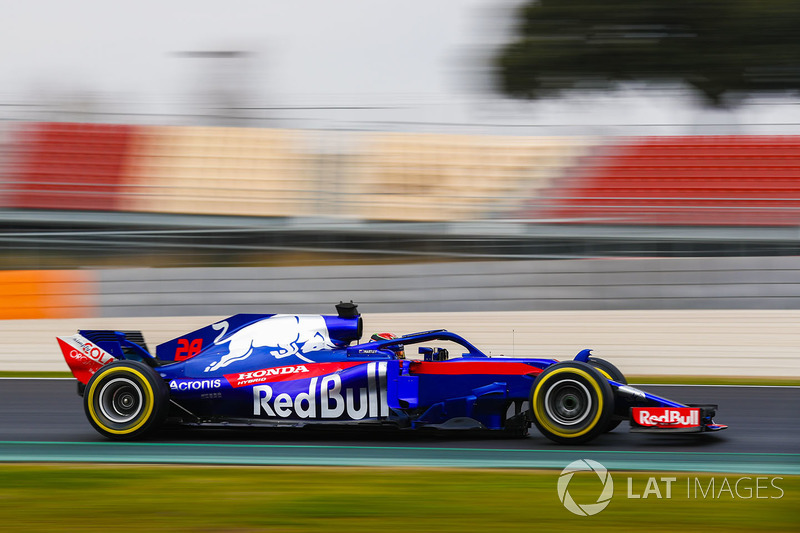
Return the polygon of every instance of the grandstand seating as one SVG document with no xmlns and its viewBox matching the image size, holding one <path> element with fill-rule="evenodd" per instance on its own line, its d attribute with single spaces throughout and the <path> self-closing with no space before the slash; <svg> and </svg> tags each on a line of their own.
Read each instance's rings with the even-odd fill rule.
<svg viewBox="0 0 800 533">
<path fill-rule="evenodd" d="M 309 168 L 308 158 L 303 154 L 298 132 L 265 129 L 184 127 L 155 127 L 140 129 L 132 147 L 124 194 L 123 209 L 132 211 L 251 216 L 302 216 L 310 213 L 314 196 L 314 177 Z"/>
<path fill-rule="evenodd" d="M 32 123 L 22 126 L 11 148 L 12 154 L 5 181 L 6 191 L 4 205 L 21 208 L 99 210 L 118 210 L 119 190 L 124 165 L 132 130 L 132 126 L 116 125 L 62 123 Z"/>
<path fill-rule="evenodd" d="M 533 198 L 520 216 L 564 223 L 703 225 L 745 225 L 768 226 L 795 225 L 800 223 L 800 136 L 681 136 L 625 139 L 585 160 L 555 187 L 543 192 L 541 199 Z"/>
<path fill-rule="evenodd" d="M 366 135 L 362 144 L 363 150 L 355 165 L 356 174 L 350 184 L 351 192 L 345 199 L 351 214 L 363 219 L 409 221 L 449 221 L 499 218 L 516 209 L 521 201 L 549 183 L 567 163 L 571 162 L 590 141 L 582 139 L 414 134 L 391 133 Z"/>
<path fill-rule="evenodd" d="M 31 123 L 19 125 L 7 145 L 0 205 L 12 208 L 125 211 L 217 215 L 283 217 L 333 216 L 363 220 L 402 221 L 443 221 L 511 219 L 553 223 L 675 225 L 740 225 L 775 226 L 800 224 L 800 136 L 682 136 L 622 138 L 601 145 L 596 139 L 391 133 L 348 133 L 327 141 L 348 141 L 355 150 L 316 146 L 315 132 L 249 128 L 163 127 L 61 123 Z"/>
</svg>

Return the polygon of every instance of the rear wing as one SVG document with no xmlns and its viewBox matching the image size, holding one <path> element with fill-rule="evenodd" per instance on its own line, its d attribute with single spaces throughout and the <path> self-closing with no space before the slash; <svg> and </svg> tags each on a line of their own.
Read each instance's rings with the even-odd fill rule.
<svg viewBox="0 0 800 533">
<path fill-rule="evenodd" d="M 157 366 L 161 363 L 151 355 L 148 350 L 141 331 L 80 330 L 75 335 L 56 337 L 65 361 L 75 377 L 82 383 L 86 384 L 94 373 L 103 366 L 115 360 L 131 360 L 142 361 L 152 366 Z"/>
<path fill-rule="evenodd" d="M 118 359 L 135 360 L 147 362 L 155 361 L 155 357 L 149 352 L 143 335 L 141 331 L 90 330 L 79 330 L 78 333 L 99 347 Z"/>
</svg>

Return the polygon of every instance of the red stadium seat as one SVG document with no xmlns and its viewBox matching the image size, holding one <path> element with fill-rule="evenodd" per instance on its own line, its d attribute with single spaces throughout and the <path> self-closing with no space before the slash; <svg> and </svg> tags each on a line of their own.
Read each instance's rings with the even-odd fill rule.
<svg viewBox="0 0 800 533">
<path fill-rule="evenodd" d="M 586 160 L 586 165 L 578 169 L 577 176 L 567 177 L 532 202 L 523 213 L 523 217 L 570 223 L 667 225 L 752 225 L 775 226 L 800 224 L 800 136 L 681 136 L 677 137 L 648 137 L 628 139 Z"/>
<path fill-rule="evenodd" d="M 120 186 L 129 143 L 134 126 L 119 125 L 57 123 L 33 123 L 21 131 L 16 142 L 17 161 L 15 167 L 11 169 L 6 206 L 20 208 L 80 210 L 116 210 L 119 206 L 118 190 Z"/>
</svg>

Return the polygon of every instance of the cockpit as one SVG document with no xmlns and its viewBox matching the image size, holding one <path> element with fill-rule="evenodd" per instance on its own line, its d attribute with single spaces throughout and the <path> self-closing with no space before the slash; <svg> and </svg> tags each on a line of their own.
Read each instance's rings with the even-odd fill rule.
<svg viewBox="0 0 800 533">
<path fill-rule="evenodd" d="M 395 359 L 409 359 L 427 361 L 446 361 L 451 358 L 449 349 L 441 346 L 430 346 L 431 341 L 440 341 L 445 344 L 455 344 L 460 351 L 466 350 L 462 356 L 486 358 L 487 356 L 477 348 L 460 336 L 446 330 L 435 330 L 399 336 L 388 334 L 379 334 L 373 335 L 369 342 L 351 346 L 347 348 L 347 356 L 352 357 L 362 356 Z M 423 344 L 427 345 L 417 347 L 417 357 L 409 355 L 412 353 L 408 346 Z M 379 336 L 379 340 L 374 339 Z"/>
</svg>

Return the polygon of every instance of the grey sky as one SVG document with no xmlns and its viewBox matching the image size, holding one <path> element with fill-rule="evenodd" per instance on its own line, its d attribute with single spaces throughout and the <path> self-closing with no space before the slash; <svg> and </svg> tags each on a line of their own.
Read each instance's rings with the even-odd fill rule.
<svg viewBox="0 0 800 533">
<path fill-rule="evenodd" d="M 456 131 L 522 134 L 753 133 L 795 133 L 796 126 L 747 127 L 742 124 L 800 122 L 800 107 L 790 104 L 747 106 L 735 113 L 707 111 L 670 93 L 624 90 L 614 95 L 577 95 L 566 99 L 521 105 L 478 90 L 477 78 L 472 75 L 478 57 L 489 55 L 507 34 L 509 9 L 524 0 L 177 0 L 165 1 L 143 0 L 0 0 L 0 104 L 38 103 L 81 94 L 103 101 L 105 110 L 160 114 L 187 113 L 210 91 L 232 85 L 246 94 L 246 106 L 389 106 L 388 110 L 301 110 L 272 112 L 273 122 L 254 124 L 298 127 L 441 130 L 448 124 L 479 124 L 479 129 L 454 125 Z M 240 50 L 252 53 L 246 61 L 186 58 L 175 55 L 176 51 Z"/>
<path fill-rule="evenodd" d="M 445 94 L 453 90 L 452 65 L 460 52 L 485 41 L 485 36 L 474 34 L 480 27 L 481 8 L 506 3 L 488 0 L 416 0 L 392 1 L 370 0 L 223 1 L 126 1 L 72 0 L 68 2 L 40 0 L 22 1 L 1 0 L 0 9 L 4 13 L 0 27 L 0 92 L 6 99 L 40 86 L 57 84 L 68 90 L 83 90 L 154 97 L 192 92 L 200 67 L 197 60 L 175 57 L 172 52 L 198 50 L 245 50 L 254 53 L 251 62 L 252 83 L 260 94 Z"/>
</svg>

